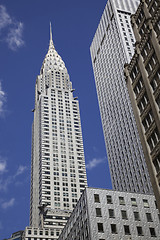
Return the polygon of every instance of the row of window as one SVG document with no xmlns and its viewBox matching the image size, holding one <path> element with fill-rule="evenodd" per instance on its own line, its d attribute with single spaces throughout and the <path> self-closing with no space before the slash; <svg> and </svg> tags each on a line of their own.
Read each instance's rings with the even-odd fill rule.
<svg viewBox="0 0 160 240">
<path fill-rule="evenodd" d="M 128 220 L 128 218 L 127 211 L 125 210 L 121 210 L 121 215 L 122 219 L 127 220 Z M 133 212 L 135 221 L 141 221 L 139 212 L 137 211 L 135 211 Z M 115 213 L 114 209 L 108 209 L 109 217 L 110 218 L 115 218 Z M 147 222 L 153 222 L 153 219 L 151 213 L 146 213 L 146 216 Z M 101 208 L 96 208 L 96 217 L 102 217 L 102 215 Z"/>
<path fill-rule="evenodd" d="M 108 195 L 106 196 L 107 204 L 111 204 L 113 203 L 112 196 Z M 149 208 L 149 204 L 147 199 L 143 199 L 143 204 L 144 208 Z M 94 194 L 94 200 L 96 203 L 100 203 L 100 199 L 98 194 Z M 119 200 L 119 204 L 121 205 L 125 205 L 125 201 L 124 197 L 121 197 L 120 195 Z M 137 203 L 136 198 L 131 198 L 131 205 L 137 207 Z"/>
<path fill-rule="evenodd" d="M 127 235 L 131 235 L 130 227 L 129 225 L 125 225 L 123 226 L 124 230 L 124 234 Z M 111 229 L 111 233 L 114 234 L 118 234 L 118 232 L 116 224 L 112 224 L 110 225 Z M 135 227 L 137 228 L 137 235 L 140 236 L 144 236 L 143 228 L 140 226 Z M 98 232 L 102 232 L 103 234 L 104 230 L 103 223 L 98 223 L 97 222 Z M 153 227 L 149 227 L 150 235 L 152 237 L 156 237 L 156 232 L 154 228 Z M 99 239 L 102 240 L 104 239 Z"/>
<path fill-rule="evenodd" d="M 59 236 L 60 235 L 60 231 L 56 230 L 57 231 L 49 230 L 51 231 L 45 230 L 46 231 L 38 230 L 34 230 L 34 231 L 30 229 L 27 231 L 28 235 L 34 234 L 35 235 L 39 235 L 43 236 L 41 235 L 50 236 L 48 235 L 52 236 L 56 235 L 54 236 Z"/>
</svg>

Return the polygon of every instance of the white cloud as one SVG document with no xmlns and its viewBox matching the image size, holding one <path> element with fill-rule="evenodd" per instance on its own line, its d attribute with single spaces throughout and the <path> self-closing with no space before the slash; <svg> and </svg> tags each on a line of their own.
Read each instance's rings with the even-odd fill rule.
<svg viewBox="0 0 160 240">
<path fill-rule="evenodd" d="M 0 117 L 4 112 L 4 104 L 6 100 L 6 95 L 4 91 L 2 89 L 2 85 L 0 81 Z"/>
<path fill-rule="evenodd" d="M 5 177 L 4 178 L 2 174 L 0 180 L 0 191 L 6 191 L 8 190 L 8 186 L 11 184 L 13 185 L 14 182 L 17 186 L 18 185 L 15 181 L 17 177 L 18 176 L 24 173 L 25 170 L 27 170 L 27 167 L 25 166 L 20 165 L 17 170 L 15 174 L 11 176 Z M 4 168 L 2 163 L 2 165 L 2 171 Z M 21 186 L 23 183 L 24 182 L 21 182 Z M 5 168 L 4 173 L 6 170 Z"/>
<path fill-rule="evenodd" d="M 100 158 L 96 159 L 98 158 L 94 158 L 90 161 L 88 161 L 90 162 L 86 164 L 86 169 L 89 169 L 90 170 L 94 168 L 101 163 L 105 161 L 105 158 Z"/>
<path fill-rule="evenodd" d="M 16 26 L 10 29 L 6 40 L 10 49 L 13 50 L 18 50 L 16 49 L 24 45 L 24 41 L 22 39 L 23 27 L 23 23 L 20 22 L 16 24 Z"/>
<path fill-rule="evenodd" d="M 6 10 L 5 6 L 1 5 L 0 6 L 0 30 L 6 27 L 7 26 L 12 23 L 11 17 L 9 15 Z"/>
<path fill-rule="evenodd" d="M 7 191 L 8 187 L 8 185 L 10 185 L 13 181 L 12 177 L 10 176 L 4 179 L 1 178 L 0 181 L 0 191 L 3 190 L 3 191 Z"/>
<path fill-rule="evenodd" d="M 20 165 L 17 170 L 16 174 L 13 176 L 15 177 L 19 175 L 23 174 L 23 172 L 28 168 L 25 166 Z"/>
<path fill-rule="evenodd" d="M 7 209 L 8 207 L 12 207 L 13 206 L 15 202 L 15 198 L 10 199 L 9 201 L 5 202 L 2 203 L 1 206 L 3 209 Z"/>
<path fill-rule="evenodd" d="M 3 41 L 7 42 L 8 46 L 10 49 L 15 51 L 16 50 L 24 45 L 24 42 L 22 38 L 23 30 L 24 27 L 22 22 L 19 22 L 9 15 L 7 11 L 5 6 L 1 5 L 0 6 L 0 34 L 2 34 L 2 30 L 5 29 L 4 34 L 6 36 L 1 37 L 2 41 Z"/>
<path fill-rule="evenodd" d="M 4 173 L 6 170 L 6 161 L 1 161 L 0 159 L 0 174 Z"/>
</svg>

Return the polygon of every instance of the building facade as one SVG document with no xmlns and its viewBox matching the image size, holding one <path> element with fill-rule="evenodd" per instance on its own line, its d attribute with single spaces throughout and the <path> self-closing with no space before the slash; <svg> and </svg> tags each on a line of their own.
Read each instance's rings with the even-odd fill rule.
<svg viewBox="0 0 160 240">
<path fill-rule="evenodd" d="M 35 98 L 34 119 L 32 127 L 32 155 L 31 178 L 30 211 L 30 226 L 34 228 L 50 228 L 55 229 L 57 235 L 64 226 L 70 214 L 87 184 L 82 135 L 80 117 L 78 98 L 73 96 L 72 84 L 69 78 L 69 75 L 62 59 L 55 49 L 52 38 L 52 32 L 50 28 L 50 41 L 49 48 L 44 60 L 39 74 L 36 80 L 35 93 Z"/>
<path fill-rule="evenodd" d="M 125 72 L 127 85 L 131 100 L 134 112 L 145 157 L 150 175 L 151 180 L 153 188 L 157 201 L 158 206 L 160 211 L 160 43 L 160 2 L 156 0 L 147 1 L 141 1 L 141 2 L 136 12 L 132 17 L 132 24 L 136 40 L 136 46 L 135 53 L 130 63 L 125 68 Z"/>
<path fill-rule="evenodd" d="M 121 239 L 126 240 L 130 239 L 134 240 L 141 239 L 141 240 L 158 239 L 160 238 L 160 216 L 155 204 L 155 197 L 151 195 L 132 193 L 101 189 L 86 188 L 84 192 L 72 213 L 68 221 L 59 238 L 59 240 L 101 240 L 114 239 L 116 240 Z"/>
<path fill-rule="evenodd" d="M 135 40 L 130 21 L 131 14 L 135 12 L 140 1 L 132 0 L 108 0 L 97 29 L 90 48 L 92 62 L 96 86 L 102 123 L 108 159 L 110 168 L 113 187 L 115 190 L 148 193 L 152 193 L 152 187 L 141 144 L 131 104 L 124 76 L 124 64 L 129 61 L 134 52 L 134 44 Z"/>
</svg>

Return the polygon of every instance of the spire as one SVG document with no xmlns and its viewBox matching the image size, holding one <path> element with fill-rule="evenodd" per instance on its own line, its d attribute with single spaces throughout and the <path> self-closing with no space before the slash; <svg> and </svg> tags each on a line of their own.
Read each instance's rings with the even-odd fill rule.
<svg viewBox="0 0 160 240">
<path fill-rule="evenodd" d="M 51 21 L 50 23 L 50 41 L 54 41 L 52 39 L 52 30 Z"/>
<path fill-rule="evenodd" d="M 52 36 L 52 30 L 51 21 L 50 23 L 50 40 L 49 49 L 54 48 L 54 46 Z"/>
</svg>

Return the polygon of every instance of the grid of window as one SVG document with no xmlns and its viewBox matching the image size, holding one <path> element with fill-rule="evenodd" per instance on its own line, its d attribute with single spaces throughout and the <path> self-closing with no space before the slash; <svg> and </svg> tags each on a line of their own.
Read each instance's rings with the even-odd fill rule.
<svg viewBox="0 0 160 240">
<path fill-rule="evenodd" d="M 91 46 L 91 54 L 95 79 L 98 98 L 105 140 L 107 151 L 108 159 L 110 163 L 111 176 L 114 189 L 119 190 L 148 193 L 153 191 L 149 179 L 145 179 L 145 176 L 149 176 L 140 141 L 138 134 L 137 128 L 130 101 L 123 72 L 124 64 L 130 59 L 134 49 L 134 38 L 130 23 L 130 11 L 132 11 L 127 3 L 123 5 L 120 1 L 116 1 L 115 6 L 115 13 L 111 19 L 109 16 L 109 8 L 107 4 L 103 13 L 99 26 L 97 30 Z M 140 81 L 135 90 L 138 95 L 138 91 L 142 91 L 142 81 Z M 140 76 L 136 75 L 139 69 L 135 69 L 135 77 L 140 80 Z M 138 184 L 137 179 L 139 179 L 141 178 L 142 185 Z M 139 169 L 141 174 L 140 175 L 133 169 Z M 138 158 L 140 160 L 137 166 L 136 162 Z M 119 6 L 120 6 L 126 10 L 120 10 Z M 130 159 L 130 161 L 125 161 L 125 159 Z"/>
</svg>

